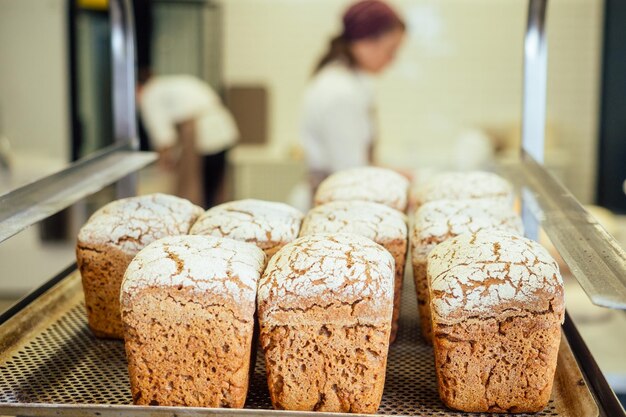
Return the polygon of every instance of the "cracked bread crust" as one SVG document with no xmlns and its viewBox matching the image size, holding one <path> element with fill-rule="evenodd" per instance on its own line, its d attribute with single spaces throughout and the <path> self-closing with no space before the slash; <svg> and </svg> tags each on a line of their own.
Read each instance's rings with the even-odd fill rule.
<svg viewBox="0 0 626 417">
<path fill-rule="evenodd" d="M 134 255 L 150 243 L 163 237 L 184 234 L 188 232 L 191 226 L 203 212 L 202 208 L 193 204 L 187 200 L 173 196 L 158 193 L 154 194 L 127 198 L 114 201 L 97 210 L 80 230 L 78 237 L 79 245 L 104 245 L 114 247 L 127 254 Z"/>
<path fill-rule="evenodd" d="M 432 343 L 432 333 L 430 313 L 430 299 L 428 291 L 428 283 L 426 275 L 427 257 L 431 250 L 446 239 L 466 233 L 474 233 L 484 230 L 504 230 L 519 235 L 523 235 L 523 226 L 520 218 L 511 207 L 500 200 L 479 199 L 467 200 L 439 200 L 426 203 L 415 212 L 411 235 L 412 248 L 411 257 L 420 318 L 420 324 L 423 337 L 428 343 Z"/>
<path fill-rule="evenodd" d="M 230 239 L 207 236 L 186 235 L 163 238 L 147 247 L 138 254 L 128 267 L 121 288 L 122 294 L 132 294 L 144 288 L 157 287 L 185 288 L 200 293 L 209 293 L 227 299 L 236 304 L 242 303 L 240 307 L 246 309 L 242 314 L 246 316 L 254 313 L 257 285 L 265 260 L 265 254 L 254 245 Z"/>
<path fill-rule="evenodd" d="M 369 238 L 375 242 L 388 241 L 399 239 L 406 239 L 407 233 L 406 216 L 400 212 L 382 204 L 365 201 L 334 201 L 312 208 L 305 217 L 300 232 L 300 236 L 323 233 L 354 233 Z"/>
<path fill-rule="evenodd" d="M 254 325 L 256 287 L 264 264 L 265 254 L 253 244 L 207 236 L 180 236 L 162 239 L 148 246 L 137 255 L 127 270 L 122 288 L 121 303 L 132 395 L 135 404 L 181 406 L 242 408 L 247 394 Z"/>
<path fill-rule="evenodd" d="M 287 245 L 272 258 L 259 284 L 258 298 L 261 345 L 265 353 L 269 389 L 273 405 L 277 409 L 312 411 L 374 413 L 378 408 L 382 396 L 393 306 L 394 261 L 389 252 L 369 239 L 354 234 L 321 234 L 302 237 Z"/>
<path fill-rule="evenodd" d="M 433 249 L 429 254 L 427 271 L 431 300 L 431 313 L 440 322 L 450 324 L 471 317 L 491 317 L 495 315 L 513 315 L 524 311 L 539 312 L 551 310 L 559 314 L 563 314 L 563 284 L 558 265 L 545 248 L 536 242 L 509 232 L 488 230 L 472 234 L 464 234 L 445 241 Z"/>
<path fill-rule="evenodd" d="M 395 340 L 398 328 L 398 321 L 400 313 L 401 296 L 407 248 L 407 230 L 406 217 L 403 213 L 382 204 L 363 201 L 335 201 L 312 208 L 305 217 L 300 233 L 301 236 L 323 233 L 354 233 L 368 238 L 379 244 L 389 251 L 395 260 L 394 307 L 390 343 Z"/>
<path fill-rule="evenodd" d="M 328 319 L 334 317 L 338 312 L 348 308 L 340 317 L 348 324 L 363 323 L 378 325 L 382 324 L 388 312 L 390 318 L 393 293 L 394 261 L 390 253 L 381 246 L 366 238 L 355 234 L 337 233 L 312 235 L 301 237 L 282 248 L 270 261 L 259 283 L 258 295 L 259 317 L 265 324 L 282 323 L 287 316 L 292 321 L 295 315 L 302 323 L 326 324 Z"/>
<path fill-rule="evenodd" d="M 190 230 L 190 234 L 199 235 L 208 235 L 233 239 L 256 244 L 260 248 L 265 251 L 268 259 L 283 246 L 297 238 L 301 225 L 303 214 L 298 210 L 286 204 L 252 199 L 246 199 L 225 203 L 214 207 L 203 213 Z"/>
<path fill-rule="evenodd" d="M 333 201 L 349 201 L 354 200 L 369 201 L 383 204 L 403 212 L 406 211 L 408 194 L 409 182 L 405 177 L 391 170 L 377 167 L 359 167 L 336 172 L 325 179 L 317 189 L 314 199 L 315 206 L 320 205 Z"/>
<path fill-rule="evenodd" d="M 437 246 L 428 257 L 428 276 L 430 287 L 434 350 L 439 392 L 444 403 L 451 408 L 468 412 L 536 412 L 544 408 L 550 398 L 560 340 L 560 326 L 564 317 L 563 285 L 556 263 L 542 247 L 534 241 L 502 231 L 484 231 L 474 234 L 465 234 L 448 240 Z"/>
<path fill-rule="evenodd" d="M 493 173 L 481 171 L 469 171 L 467 172 L 449 172 L 436 174 L 426 180 L 417 186 L 414 191 L 415 202 L 417 207 L 427 202 L 445 199 L 451 199 L 455 200 L 464 199 L 479 199 L 483 198 L 494 199 L 499 199 L 508 204 L 512 204 L 513 200 L 513 189 L 510 183 L 503 178 Z"/>
<path fill-rule="evenodd" d="M 123 334 L 119 305 L 120 287 L 126 268 L 138 251 L 150 243 L 165 236 L 186 234 L 193 223 L 204 210 L 186 200 L 160 193 L 118 200 L 110 203 L 95 212 L 81 229 L 78 236 L 76 249 L 77 263 L 81 274 L 89 325 L 94 334 L 99 337 L 122 338 Z"/>
</svg>

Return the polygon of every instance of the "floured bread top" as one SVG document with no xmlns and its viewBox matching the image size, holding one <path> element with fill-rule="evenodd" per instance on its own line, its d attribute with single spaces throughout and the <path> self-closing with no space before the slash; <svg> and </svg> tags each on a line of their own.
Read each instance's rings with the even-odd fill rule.
<svg viewBox="0 0 626 417">
<path fill-rule="evenodd" d="M 190 290 L 194 292 L 210 293 L 226 298 L 230 298 L 237 304 L 245 302 L 248 307 L 254 307 L 258 281 L 264 265 L 265 257 L 264 252 L 254 245 L 234 240 L 209 236 L 187 236 L 167 237 L 154 242 L 139 252 L 127 268 L 121 288 L 122 300 L 125 294 L 132 296 L 140 289 L 151 287 L 167 287 Z"/>
<path fill-rule="evenodd" d="M 337 172 L 331 175 L 321 183 L 315 195 L 315 205 L 319 205 L 334 201 L 340 201 L 359 200 L 375 202 L 387 205 L 397 210 L 404 211 L 407 205 L 407 197 L 409 182 L 405 177 L 391 170 L 377 167 L 360 167 Z"/>
<path fill-rule="evenodd" d="M 232 239 L 254 243 L 263 249 L 269 248 L 266 244 L 273 246 L 278 243 L 282 244 L 292 241 L 298 236 L 303 216 L 300 211 L 286 204 L 252 199 L 246 199 L 225 203 L 214 207 L 203 213 L 190 230 L 190 234 L 209 235 L 221 237 L 227 237 Z"/>
<path fill-rule="evenodd" d="M 487 199 L 469 199 L 465 200 L 439 200 L 426 203 L 415 212 L 411 236 L 413 261 L 425 262 L 428 254 L 436 245 L 451 237 L 466 233 L 474 233 L 484 230 L 502 230 L 521 235 L 523 234 L 523 225 L 520 217 L 510 206 L 503 201 L 495 201 Z"/>
<path fill-rule="evenodd" d="M 352 315 L 355 309 L 378 313 L 376 319 L 390 321 L 393 301 L 394 275 L 394 260 L 388 251 L 371 240 L 355 234 L 338 233 L 311 235 L 301 237 L 285 246 L 272 257 L 259 283 L 258 298 L 260 319 L 266 322 L 283 312 L 299 311 L 305 313 L 318 307 L 323 315 L 334 310 L 345 306 Z"/>
<path fill-rule="evenodd" d="M 444 199 L 476 199 L 480 198 L 501 199 L 511 205 L 513 198 L 513 190 L 511 184 L 503 178 L 495 174 L 481 171 L 469 171 L 467 172 L 449 172 L 437 174 L 420 184 L 415 190 L 415 199 L 418 206 L 427 202 Z"/>
<path fill-rule="evenodd" d="M 406 240 L 407 234 L 406 216 L 402 213 L 387 206 L 377 203 L 362 201 L 334 201 L 314 208 L 308 212 L 302 224 L 300 236 L 323 233 L 354 233 L 368 238 L 378 243 L 385 242 L 396 239 Z"/>
<path fill-rule="evenodd" d="M 558 314 L 563 313 L 563 283 L 557 263 L 541 245 L 532 240 L 503 231 L 484 231 L 474 234 L 464 234 L 447 240 L 435 247 L 428 256 L 428 275 L 433 317 L 444 323 L 452 323 L 470 317 L 486 317 L 514 315 L 523 312 L 547 312 L 551 310 Z"/>
<path fill-rule="evenodd" d="M 101 244 L 114 246 L 126 253 L 133 255 L 152 242 L 161 238 L 168 236 L 187 234 L 191 226 L 202 213 L 203 209 L 182 198 L 158 193 L 147 195 L 127 198 L 114 201 L 97 210 L 79 232 L 78 237 L 78 245 L 97 245 Z"/>
</svg>

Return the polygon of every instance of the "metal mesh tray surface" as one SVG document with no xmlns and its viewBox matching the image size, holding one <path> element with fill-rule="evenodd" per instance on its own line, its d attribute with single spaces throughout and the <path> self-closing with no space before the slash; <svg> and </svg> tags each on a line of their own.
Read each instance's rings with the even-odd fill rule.
<svg viewBox="0 0 626 417">
<path fill-rule="evenodd" d="M 270 414 L 322 416 L 329 413 L 314 413 L 279 411 L 272 411 L 265 375 L 264 361 L 260 352 L 250 386 L 245 409 L 237 410 L 170 407 L 133 407 L 126 365 L 123 342 L 95 338 L 88 329 L 79 273 L 73 272 L 0 327 L 0 413 L 36 416 L 172 416 L 218 414 L 223 415 L 265 415 Z M 402 314 L 398 339 L 390 350 L 384 394 L 378 413 L 386 415 L 435 416 L 457 416 L 465 414 L 448 410 L 439 399 L 436 383 L 432 348 L 424 344 L 420 336 L 412 280 L 407 279 L 403 295 Z M 545 410 L 534 416 L 556 416 L 589 417 L 598 415 L 598 410 L 581 374 L 565 337 L 563 337 L 552 398 Z"/>
</svg>

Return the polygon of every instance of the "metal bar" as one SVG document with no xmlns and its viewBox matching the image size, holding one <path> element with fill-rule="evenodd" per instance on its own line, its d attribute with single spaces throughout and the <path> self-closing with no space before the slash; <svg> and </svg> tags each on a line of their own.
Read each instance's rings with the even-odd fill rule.
<svg viewBox="0 0 626 417">
<path fill-rule="evenodd" d="M 595 360 L 577 329 L 569 314 L 566 311 L 563 327 L 563 332 L 567 338 L 575 358 L 584 375 L 591 392 L 600 408 L 601 416 L 612 417 L 626 417 L 626 413 L 618 399 L 606 380 Z"/>
<path fill-rule="evenodd" d="M 63 170 L 5 194 L 0 197 L 0 243 L 33 224 L 54 214 L 87 196 L 92 194 L 153 162 L 156 158 L 156 153 L 142 152 L 129 150 L 127 145 L 113 145 L 89 157 L 79 160 Z"/>
<path fill-rule="evenodd" d="M 543 164 L 544 152 L 545 117 L 546 109 L 547 50 L 547 40 L 545 36 L 545 25 L 547 0 L 529 0 L 527 28 L 524 40 L 524 74 L 523 97 L 522 132 L 521 150 L 531 154 L 535 159 Z M 523 198 L 521 213 L 526 236 L 537 241 L 539 234 L 539 223 L 532 213 L 532 207 L 528 207 L 529 201 Z"/>
<path fill-rule="evenodd" d="M 324 413 L 305 411 L 246 409 L 207 408 L 187 407 L 119 405 L 84 405 L 48 404 L 31 404 L 27 407 L 16 404 L 0 404 L 0 410 L 3 414 L 36 417 L 68 416 L 77 417 L 204 417 L 208 416 L 231 417 L 317 417 L 321 415 L 325 417 L 345 417 L 345 413 Z M 349 417 L 371 417 L 371 414 L 362 414 L 350 413 Z"/>
<path fill-rule="evenodd" d="M 519 162 L 500 165 L 501 172 L 519 187 L 529 209 L 541 225 L 572 272 L 594 304 L 601 306 L 626 310 L 626 254 L 617 241 L 589 214 L 569 191 L 540 164 L 535 161 L 529 154 L 523 152 Z"/>
<path fill-rule="evenodd" d="M 117 144 L 127 145 L 133 150 L 139 150 L 138 133 L 136 119 L 135 94 L 136 70 L 135 39 L 133 15 L 130 0 L 111 0 L 110 5 L 111 39 L 112 74 L 114 139 Z M 137 175 L 132 173 L 121 179 L 116 185 L 117 198 L 128 197 L 136 194 L 137 184 Z"/>
<path fill-rule="evenodd" d="M 524 41 L 524 72 L 522 138 L 522 148 L 531 155 L 538 162 L 543 163 L 544 157 L 544 144 L 546 101 L 547 59 L 547 40 L 545 34 L 545 25 L 547 0 L 529 0 L 527 29 Z"/>
<path fill-rule="evenodd" d="M 139 146 L 137 135 L 135 98 L 135 66 L 136 60 L 135 56 L 134 25 L 131 6 L 128 0 L 111 0 L 110 5 L 111 39 L 112 73 L 114 137 L 116 144 L 128 144 L 132 150 L 138 150 Z"/>
</svg>

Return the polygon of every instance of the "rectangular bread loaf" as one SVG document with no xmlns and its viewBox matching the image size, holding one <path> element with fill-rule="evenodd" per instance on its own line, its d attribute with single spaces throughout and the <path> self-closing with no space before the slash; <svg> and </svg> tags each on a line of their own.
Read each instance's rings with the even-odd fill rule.
<svg viewBox="0 0 626 417">
<path fill-rule="evenodd" d="M 411 235 L 412 248 L 411 256 L 421 328 L 423 337 L 427 343 L 432 344 L 432 333 L 430 307 L 430 299 L 426 274 L 427 266 L 427 257 L 431 250 L 441 242 L 464 233 L 473 233 L 485 230 L 503 230 L 522 235 L 523 231 L 523 226 L 520 218 L 508 204 L 504 203 L 502 199 L 484 199 L 438 200 L 425 203 L 415 212 Z"/>
<path fill-rule="evenodd" d="M 402 212 L 406 212 L 409 186 L 409 180 L 394 170 L 372 166 L 366 166 L 347 169 L 333 173 L 321 182 L 314 196 L 314 205 L 320 205 L 335 201 L 368 201 L 383 204 Z"/>
<path fill-rule="evenodd" d="M 357 235 L 336 233 L 304 236 L 285 246 L 271 259 L 259 285 L 258 301 L 261 345 L 265 354 L 268 383 L 272 403 L 276 409 L 336 412 L 375 413 L 379 406 L 383 391 L 393 305 L 394 262 L 389 252 L 369 239 Z"/>
<path fill-rule="evenodd" d="M 297 238 L 300 230 L 303 214 L 295 208 L 283 203 L 251 199 L 246 199 L 227 202 L 211 208 L 201 215 L 190 230 L 190 234 L 197 235 L 207 235 L 228 238 L 255 244 L 265 252 L 267 260 L 283 246 Z"/>
<path fill-rule="evenodd" d="M 160 239 L 139 252 L 127 269 L 122 287 L 121 304 L 132 396 L 135 404 L 152 405 L 240 408 L 244 406 L 249 382 L 249 371 L 252 346 L 257 285 L 265 260 L 263 252 L 253 244 L 208 236 L 181 236 Z"/>
<path fill-rule="evenodd" d="M 81 274 L 89 326 L 97 337 L 122 338 L 123 334 L 120 312 L 120 286 L 127 267 L 136 254 L 143 248 L 152 242 L 163 237 L 186 234 L 197 217 L 202 213 L 202 209 L 186 200 L 173 196 L 161 194 L 152 194 L 113 201 L 95 212 L 81 229 L 78 236 L 76 248 L 77 263 Z"/>
<path fill-rule="evenodd" d="M 399 326 L 400 307 L 408 241 L 407 235 L 408 231 L 406 215 L 385 205 L 366 201 L 351 200 L 349 201 L 334 201 L 313 208 L 306 215 L 302 225 L 300 236 L 323 233 L 354 233 L 368 238 L 379 244 L 390 252 L 395 262 L 394 301 L 394 306 L 390 342 L 394 343 Z"/>
<path fill-rule="evenodd" d="M 547 404 L 551 395 L 561 334 L 560 326 L 564 317 L 563 285 L 557 265 L 544 248 L 534 241 L 505 232 L 485 231 L 474 234 L 465 234 L 448 240 L 437 246 L 428 257 L 428 274 L 431 302 L 435 360 L 439 392 L 442 400 L 450 408 L 467 412 L 519 413 L 541 411 Z"/>
</svg>

